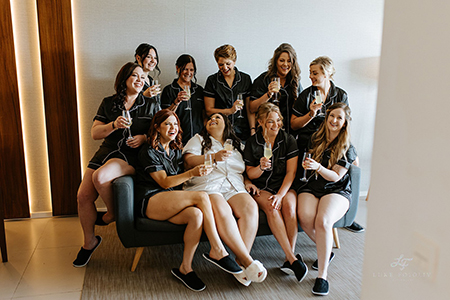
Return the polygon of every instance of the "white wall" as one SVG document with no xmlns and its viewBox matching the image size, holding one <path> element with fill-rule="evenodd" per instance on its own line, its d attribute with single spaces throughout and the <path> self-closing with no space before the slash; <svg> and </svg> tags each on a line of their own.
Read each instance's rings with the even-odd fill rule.
<svg viewBox="0 0 450 300">
<path fill-rule="evenodd" d="M 270 0 L 254 1 L 231 0 L 226 2 L 217 0 L 161 1 L 136 0 L 131 2 L 78 0 L 73 2 L 78 86 L 84 166 L 99 145 L 89 137 L 91 121 L 103 97 L 113 94 L 113 84 L 116 73 L 125 62 L 133 60 L 134 50 L 142 42 L 153 44 L 159 50 L 161 73 L 160 80 L 164 86 L 175 78 L 175 60 L 181 53 L 191 53 L 198 63 L 198 82 L 203 86 L 207 76 L 218 70 L 212 52 L 221 44 L 230 43 L 237 49 L 238 55 L 237 67 L 251 75 L 253 79 L 265 70 L 275 48 L 282 42 L 290 42 L 297 52 L 302 72 L 302 84 L 305 88 L 311 84 L 308 76 L 309 62 L 320 55 L 327 55 L 334 59 L 337 71 L 335 79 L 336 84 L 348 92 L 351 106 L 354 112 L 353 141 L 359 152 L 363 169 L 362 191 L 367 190 L 369 183 L 370 166 L 377 86 L 378 64 L 381 42 L 383 0 L 359 1 L 283 1 L 276 5 Z"/>
<path fill-rule="evenodd" d="M 448 292 L 450 258 L 446 252 L 450 247 L 447 229 L 450 210 L 449 177 L 450 162 L 447 157 L 449 148 L 450 102 L 447 98 L 450 62 L 448 58 L 450 51 L 449 18 L 450 2 L 437 0 L 405 2 L 400 0 L 386 0 L 385 7 L 383 41 L 372 166 L 372 175 L 370 197 L 368 204 L 368 219 L 363 277 L 362 299 L 449 299 Z M 403 271 L 395 262 L 402 255 L 405 263 Z"/>
</svg>

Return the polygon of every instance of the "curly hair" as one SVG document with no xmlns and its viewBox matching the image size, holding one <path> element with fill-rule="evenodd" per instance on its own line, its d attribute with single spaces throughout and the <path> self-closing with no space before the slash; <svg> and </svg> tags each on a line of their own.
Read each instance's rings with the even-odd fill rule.
<svg viewBox="0 0 450 300">
<path fill-rule="evenodd" d="M 277 77 L 277 62 L 282 53 L 287 53 L 290 58 L 292 67 L 286 78 L 286 82 L 292 87 L 295 100 L 297 99 L 297 91 L 299 84 L 301 71 L 299 66 L 296 52 L 290 44 L 286 43 L 282 43 L 279 47 L 275 49 L 273 56 L 269 61 L 268 70 L 266 77 L 272 78 Z"/>
<path fill-rule="evenodd" d="M 146 57 L 147 57 L 150 50 L 152 49 L 155 51 L 157 63 L 155 68 L 158 72 L 158 75 L 162 74 L 161 73 L 161 71 L 159 67 L 159 57 L 157 49 L 153 46 L 149 44 L 145 43 L 141 43 L 136 49 L 135 52 L 135 59 L 138 55 L 142 62 Z M 136 58 L 135 64 L 136 63 L 138 63 Z"/>
<path fill-rule="evenodd" d="M 208 121 L 215 115 L 219 115 L 223 118 L 225 125 L 225 127 L 223 133 L 223 140 L 230 139 L 233 141 L 233 147 L 236 149 L 243 155 L 243 152 L 241 148 L 241 141 L 237 136 L 235 133 L 231 123 L 229 119 L 224 114 L 220 113 L 215 113 L 208 117 Z M 208 132 L 205 125 L 201 131 L 200 134 L 203 138 L 202 147 L 201 153 L 204 154 L 209 150 L 211 149 L 212 145 L 211 135 Z"/>
<path fill-rule="evenodd" d="M 175 116 L 177 120 L 178 124 L 180 124 L 180 121 L 176 113 L 168 109 L 162 109 L 155 114 L 152 120 L 148 133 L 148 142 L 152 148 L 162 150 L 164 149 L 159 149 L 160 138 L 160 134 L 157 130 L 166 119 L 171 116 Z M 178 150 L 182 149 L 182 130 L 180 126 L 178 126 L 178 133 L 175 139 L 169 143 L 169 148 Z"/>
<path fill-rule="evenodd" d="M 339 102 L 332 105 L 327 109 L 325 121 L 321 124 L 317 132 L 312 135 L 312 158 L 317 161 L 320 162 L 324 153 L 328 149 L 332 150 L 331 151 L 329 162 L 327 168 L 330 168 L 337 163 L 340 159 L 345 158 L 345 155 L 350 146 L 350 132 L 351 110 L 345 103 Z M 338 135 L 329 145 L 328 140 L 329 132 L 327 128 L 327 122 L 331 112 L 334 110 L 339 108 L 343 109 L 345 113 L 345 122 Z"/>
<path fill-rule="evenodd" d="M 115 104 L 120 106 L 125 104 L 124 103 L 126 98 L 126 91 L 127 87 L 126 82 L 136 68 L 142 68 L 139 64 L 131 62 L 128 62 L 120 69 L 116 77 L 114 87 L 116 94 Z"/>
</svg>

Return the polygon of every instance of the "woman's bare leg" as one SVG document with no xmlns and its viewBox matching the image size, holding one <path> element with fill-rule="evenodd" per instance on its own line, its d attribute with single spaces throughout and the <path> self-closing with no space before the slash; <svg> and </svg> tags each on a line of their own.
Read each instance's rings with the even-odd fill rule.
<svg viewBox="0 0 450 300">
<path fill-rule="evenodd" d="M 216 227 L 210 200 L 208 196 L 205 192 L 187 191 L 171 191 L 169 192 L 162 192 L 155 195 L 149 199 L 146 215 L 151 219 L 160 220 L 168 220 L 186 208 L 192 206 L 199 208 L 203 214 L 203 228 L 207 236 L 211 246 L 210 257 L 217 260 L 222 258 L 228 254 L 221 241 Z"/>
<path fill-rule="evenodd" d="M 135 173 L 135 169 L 125 161 L 117 158 L 114 158 L 109 160 L 101 167 L 94 172 L 92 176 L 92 181 L 94 186 L 104 202 L 107 208 L 107 213 L 103 216 L 103 220 L 107 223 L 109 223 L 115 220 L 113 198 L 112 181 L 117 178 L 126 175 L 131 175 Z"/>
<path fill-rule="evenodd" d="M 87 168 L 82 181 L 78 190 L 77 196 L 78 212 L 80 223 L 82 227 L 84 237 L 84 241 L 83 248 L 89 250 L 93 249 L 97 245 L 98 241 L 95 237 L 94 229 L 95 225 L 96 215 L 96 211 L 95 202 L 98 196 L 98 193 L 94 186 L 92 182 L 92 175 L 95 170 Z"/>
<path fill-rule="evenodd" d="M 192 206 L 186 208 L 176 215 L 168 220 L 170 222 L 176 224 L 187 224 L 184 234 L 183 241 L 184 239 L 184 245 L 183 260 L 181 264 L 179 269 L 182 274 L 187 274 L 192 271 L 192 264 L 193 258 L 201 237 L 202 232 L 203 216 L 202 211 L 198 208 Z"/>
<path fill-rule="evenodd" d="M 319 201 L 320 200 L 310 193 L 300 193 L 298 196 L 298 203 L 297 208 L 298 218 L 300 225 L 304 231 L 310 238 L 314 242 L 316 242 L 315 229 L 315 222 Z"/>
<path fill-rule="evenodd" d="M 274 236 L 277 240 L 285 254 L 287 259 L 291 264 L 297 260 L 293 251 L 286 231 L 286 228 L 283 217 L 280 211 L 273 208 L 270 200 L 267 199 L 273 195 L 266 191 L 261 191 L 259 196 L 255 195 L 254 198 L 257 202 L 260 207 L 266 214 L 269 226 Z"/>
<path fill-rule="evenodd" d="M 220 195 L 216 194 L 212 194 L 208 196 L 210 197 L 214 214 L 215 220 L 219 234 L 225 243 L 233 252 L 236 256 L 239 261 L 239 263 L 245 267 L 248 267 L 253 261 L 249 254 L 249 252 L 242 238 L 231 208 L 226 200 Z"/>
<path fill-rule="evenodd" d="M 315 224 L 316 244 L 318 260 L 318 268 L 319 266 L 318 277 L 321 278 L 326 279 L 329 262 L 329 258 L 332 250 L 333 242 L 333 237 L 332 228 L 335 222 L 339 220 L 345 214 L 349 207 L 349 200 L 342 196 L 337 194 L 329 194 L 322 197 L 319 202 Z"/>
<path fill-rule="evenodd" d="M 257 233 L 259 217 L 258 206 L 256 202 L 249 194 L 245 193 L 241 193 L 231 197 L 228 201 L 228 203 L 231 208 L 234 215 L 237 219 L 237 223 L 241 237 L 249 253 L 250 253 L 253 244 Z"/>
<path fill-rule="evenodd" d="M 281 212 L 283 217 L 286 229 L 287 237 L 291 246 L 292 253 L 295 253 L 295 249 L 297 238 L 298 232 L 297 211 L 296 206 L 297 208 L 297 193 L 293 190 L 289 190 L 283 199 L 282 202 Z"/>
</svg>

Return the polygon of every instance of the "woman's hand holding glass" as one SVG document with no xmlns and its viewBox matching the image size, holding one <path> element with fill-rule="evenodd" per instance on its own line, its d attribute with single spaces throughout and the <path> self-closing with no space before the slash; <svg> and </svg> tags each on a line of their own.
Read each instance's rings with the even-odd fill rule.
<svg viewBox="0 0 450 300">
<path fill-rule="evenodd" d="M 303 162 L 302 165 L 305 170 L 318 170 L 320 167 L 322 165 L 313 159 L 311 158 L 306 158 Z"/>
<path fill-rule="evenodd" d="M 150 97 L 154 97 L 161 93 L 161 87 L 157 80 L 153 80 L 152 85 L 145 91 L 144 96 Z"/>
<path fill-rule="evenodd" d="M 202 165 L 198 165 L 192 169 L 192 174 L 195 176 L 206 176 L 210 174 L 212 172 L 213 168 L 212 166 L 208 166 L 204 164 L 200 164 Z"/>
<path fill-rule="evenodd" d="M 176 104 L 178 104 L 182 102 L 183 101 L 187 101 L 191 98 L 190 97 L 186 91 L 185 90 L 181 90 L 178 94 L 176 100 Z"/>
<path fill-rule="evenodd" d="M 223 149 L 225 150 L 221 150 L 215 153 L 215 158 L 216 162 L 222 161 L 226 161 L 232 155 L 232 151 Z"/>
<path fill-rule="evenodd" d="M 269 158 L 267 158 L 263 156 L 264 157 L 261 157 L 260 161 L 260 165 L 262 170 L 271 170 L 271 159 Z"/>
</svg>

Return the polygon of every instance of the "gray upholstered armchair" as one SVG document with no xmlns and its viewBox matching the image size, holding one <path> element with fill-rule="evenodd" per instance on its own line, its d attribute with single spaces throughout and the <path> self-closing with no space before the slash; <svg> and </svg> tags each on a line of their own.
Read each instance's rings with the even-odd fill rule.
<svg viewBox="0 0 450 300">
<path fill-rule="evenodd" d="M 116 217 L 116 224 L 118 235 L 123 245 L 127 248 L 137 247 L 131 271 L 135 270 L 145 247 L 150 246 L 175 244 L 182 243 L 185 226 L 173 224 L 167 221 L 158 221 L 140 217 L 136 212 L 134 198 L 134 185 L 132 176 L 126 176 L 116 179 L 113 183 Z M 343 227 L 351 225 L 355 218 L 357 212 L 360 186 L 360 168 L 352 165 L 349 170 L 352 184 L 352 204 L 347 213 L 339 221 L 334 224 L 334 240 L 337 248 L 341 248 L 337 233 L 337 228 Z M 258 236 L 267 235 L 272 234 L 269 228 L 265 214 L 260 209 Z M 302 231 L 300 225 L 298 231 Z M 203 234 L 203 240 L 207 239 Z"/>
</svg>

